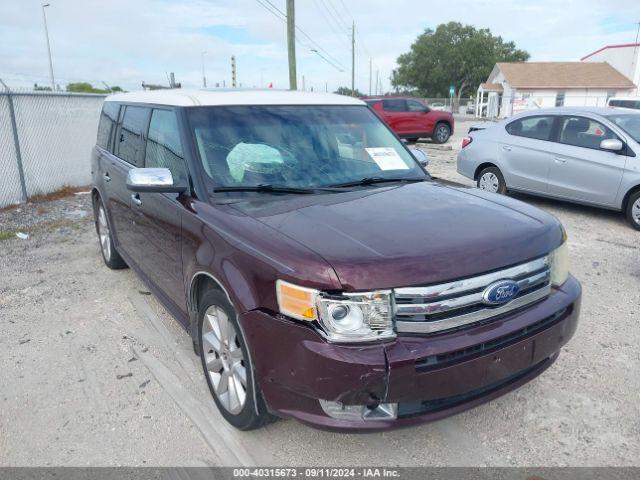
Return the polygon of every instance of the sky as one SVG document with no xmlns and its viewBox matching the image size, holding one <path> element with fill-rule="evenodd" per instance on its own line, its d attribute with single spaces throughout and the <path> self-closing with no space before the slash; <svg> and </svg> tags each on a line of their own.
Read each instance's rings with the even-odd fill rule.
<svg viewBox="0 0 640 480">
<path fill-rule="evenodd" d="M 128 90 L 141 89 L 141 82 L 167 84 L 170 71 L 184 87 L 201 87 L 203 58 L 208 87 L 231 85 L 231 55 L 236 57 L 238 83 L 245 87 L 288 88 L 286 25 L 278 11 L 286 12 L 284 0 L 49 0 L 46 11 L 56 83 L 63 88 L 68 82 L 85 81 L 99 87 L 118 85 Z M 457 21 L 490 30 L 529 52 L 533 61 L 573 61 L 605 45 L 634 42 L 640 15 L 640 0 L 445 0 L 296 0 L 298 87 L 317 91 L 332 90 L 351 84 L 351 50 L 350 25 L 355 21 L 356 59 L 356 89 L 369 93 L 369 62 L 371 58 L 374 89 L 377 71 L 384 91 L 390 88 L 389 77 L 399 55 L 409 50 L 412 43 L 424 30 L 449 21 Z M 0 78 L 13 87 L 50 84 L 41 2 L 37 0 L 0 0 Z"/>
</svg>

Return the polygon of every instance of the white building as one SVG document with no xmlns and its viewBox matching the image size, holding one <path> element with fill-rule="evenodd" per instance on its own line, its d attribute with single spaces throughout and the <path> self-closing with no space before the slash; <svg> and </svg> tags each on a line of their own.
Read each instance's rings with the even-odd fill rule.
<svg viewBox="0 0 640 480">
<path fill-rule="evenodd" d="M 636 86 L 640 86 L 640 43 L 630 43 L 632 44 L 609 45 L 604 47 L 581 58 L 582 62 L 607 62 L 635 84 Z M 640 93 L 636 87 L 634 92 L 636 95 Z"/>
<path fill-rule="evenodd" d="M 516 63 L 496 63 L 486 82 L 479 86 L 476 99 L 476 116 L 489 117 L 507 117 L 524 110 L 562 106 L 605 106 L 609 97 L 631 95 L 637 89 L 632 81 L 606 62 L 520 62 Z"/>
</svg>

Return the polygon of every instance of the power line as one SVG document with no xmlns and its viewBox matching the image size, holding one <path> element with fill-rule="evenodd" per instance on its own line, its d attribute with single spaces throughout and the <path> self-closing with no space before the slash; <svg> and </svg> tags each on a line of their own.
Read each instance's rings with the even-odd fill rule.
<svg viewBox="0 0 640 480">
<path fill-rule="evenodd" d="M 350 31 L 350 27 L 344 22 L 341 16 L 333 4 L 331 0 L 321 0 L 324 5 L 325 1 L 331 8 L 335 14 L 335 17 L 338 23 L 344 30 L 344 31 L 348 33 Z"/>
<path fill-rule="evenodd" d="M 318 49 L 324 52 L 325 56 L 319 55 L 325 61 L 338 70 L 345 70 L 344 66 L 328 52 L 317 42 L 298 26 L 296 24 L 295 29 L 299 32 L 313 45 Z M 286 23 L 286 14 L 276 6 L 269 0 L 255 0 L 261 5 L 280 20 Z M 313 51 L 310 45 L 303 44 L 296 39 L 296 41 L 306 48 Z M 267 3 L 270 6 L 264 5 L 263 1 Z"/>
</svg>

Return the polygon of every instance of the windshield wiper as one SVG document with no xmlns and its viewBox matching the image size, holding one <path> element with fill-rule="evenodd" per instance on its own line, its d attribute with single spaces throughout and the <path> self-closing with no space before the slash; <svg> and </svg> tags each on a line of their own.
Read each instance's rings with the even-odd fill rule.
<svg viewBox="0 0 640 480">
<path fill-rule="evenodd" d="M 402 182 L 409 183 L 426 181 L 429 180 L 425 177 L 413 177 L 409 178 L 395 177 L 366 177 L 359 180 L 337 184 L 329 185 L 332 187 L 348 187 L 364 185 L 370 185 L 379 183 Z"/>
<path fill-rule="evenodd" d="M 312 194 L 318 191 L 326 191 L 337 192 L 341 190 L 330 188 L 314 187 L 306 188 L 281 186 L 269 184 L 260 184 L 256 185 L 248 185 L 244 186 L 240 185 L 236 186 L 223 186 L 214 188 L 214 192 L 264 192 L 306 194 Z"/>
</svg>

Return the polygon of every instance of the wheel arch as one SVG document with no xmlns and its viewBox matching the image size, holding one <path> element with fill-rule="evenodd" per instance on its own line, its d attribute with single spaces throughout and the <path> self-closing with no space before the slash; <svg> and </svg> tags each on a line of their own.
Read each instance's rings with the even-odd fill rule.
<svg viewBox="0 0 640 480">
<path fill-rule="evenodd" d="M 224 293 L 231 305 L 237 310 L 235 303 L 232 299 L 227 290 L 220 281 L 212 274 L 206 271 L 198 271 L 192 276 L 189 287 L 188 298 L 189 303 L 188 306 L 190 311 L 197 313 L 200 307 L 199 303 L 200 299 L 205 292 L 210 289 L 217 290 Z"/>
<path fill-rule="evenodd" d="M 492 167 L 496 168 L 500 169 L 499 168 L 495 163 L 491 162 L 483 162 L 475 169 L 474 174 L 474 178 L 473 176 L 474 181 L 477 181 L 479 176 L 480 172 L 486 168 Z"/>
<path fill-rule="evenodd" d="M 639 191 L 640 191 L 640 183 L 631 187 L 626 193 L 623 198 L 621 206 L 621 210 L 625 213 L 626 211 L 630 197 L 635 193 Z"/>
<path fill-rule="evenodd" d="M 451 122 L 447 119 L 443 118 L 436 121 L 434 128 L 434 130 L 436 129 L 438 125 L 443 123 L 447 125 L 450 131 L 450 135 L 453 135 L 453 126 Z"/>
</svg>

